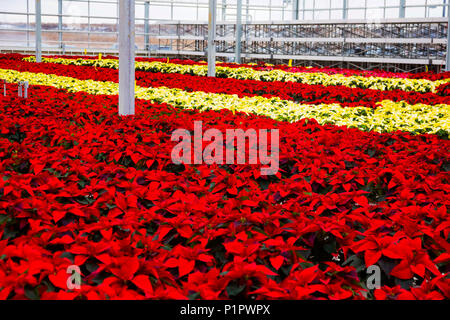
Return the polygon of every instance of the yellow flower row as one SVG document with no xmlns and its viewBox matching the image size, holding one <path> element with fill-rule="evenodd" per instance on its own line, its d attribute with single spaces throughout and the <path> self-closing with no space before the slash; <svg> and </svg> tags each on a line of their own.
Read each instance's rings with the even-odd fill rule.
<svg viewBox="0 0 450 320">
<path fill-rule="evenodd" d="M 365 131 L 390 132 L 399 130 L 414 133 L 435 133 L 448 136 L 450 132 L 450 105 L 443 104 L 432 106 L 422 104 L 410 105 L 404 102 L 395 102 L 388 100 L 381 102 L 379 108 L 375 109 L 363 107 L 343 107 L 338 104 L 305 105 L 277 98 L 251 97 L 240 98 L 236 95 L 219 94 L 202 92 L 188 92 L 178 89 L 163 87 L 155 88 L 135 87 L 136 98 L 152 101 L 158 103 L 166 103 L 176 107 L 199 110 L 199 111 L 228 109 L 235 111 L 267 116 L 276 120 L 294 122 L 304 118 L 317 120 L 321 124 L 330 124 L 355 128 Z M 0 79 L 11 81 L 28 81 L 32 85 L 44 85 L 64 89 L 70 92 L 84 92 L 92 94 L 118 95 L 118 84 L 113 82 L 104 82 L 89 80 L 79 80 L 74 78 L 38 73 L 20 72 L 13 70 L 0 69 Z"/>
<path fill-rule="evenodd" d="M 357 88 L 383 90 L 393 90 L 397 89 L 407 91 L 411 91 L 424 93 L 429 92 L 436 92 L 437 88 L 444 83 L 450 82 L 450 79 L 434 81 L 423 79 L 388 78 L 378 77 L 348 76 L 338 74 L 330 75 L 323 73 L 296 73 L 280 70 L 260 71 L 245 67 L 235 68 L 217 66 L 216 71 L 216 76 L 222 78 L 232 78 L 244 80 L 274 81 L 293 82 L 302 83 L 312 85 L 336 86 L 340 85 L 352 88 Z M 136 70 L 158 73 L 168 73 L 189 74 L 199 76 L 207 76 L 207 66 L 203 65 L 187 65 L 159 62 L 154 62 L 136 62 Z M 117 69 L 119 64 L 118 59 L 75 59 L 53 58 L 43 58 L 43 62 L 67 65 L 93 66 Z M 36 62 L 34 55 L 23 59 L 30 62 Z"/>
</svg>

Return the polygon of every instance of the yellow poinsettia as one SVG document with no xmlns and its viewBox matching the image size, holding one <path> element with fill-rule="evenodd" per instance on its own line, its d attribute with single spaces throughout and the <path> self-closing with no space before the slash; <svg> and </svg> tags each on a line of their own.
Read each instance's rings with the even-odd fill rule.
<svg viewBox="0 0 450 320">
<path fill-rule="evenodd" d="M 434 81 L 423 79 L 390 78 L 376 77 L 348 76 L 337 74 L 330 75 L 325 73 L 317 72 L 313 73 L 303 72 L 296 73 L 280 70 L 260 71 L 245 67 L 235 68 L 216 66 L 216 76 L 224 78 L 232 78 L 244 80 L 248 80 L 294 82 L 312 85 L 337 86 L 344 86 L 352 88 L 357 88 L 383 90 L 398 90 L 419 92 L 423 93 L 430 92 L 436 92 L 437 88 L 444 83 L 450 82 L 450 79 Z M 185 65 L 155 61 L 153 62 L 136 62 L 136 70 L 152 72 L 168 73 L 189 74 L 199 76 L 207 76 L 207 65 Z M 69 65 L 92 66 L 117 69 L 119 65 L 118 59 L 102 59 L 102 60 L 90 59 L 43 58 L 43 62 Z M 24 58 L 24 61 L 35 62 L 35 57 Z"/>
</svg>

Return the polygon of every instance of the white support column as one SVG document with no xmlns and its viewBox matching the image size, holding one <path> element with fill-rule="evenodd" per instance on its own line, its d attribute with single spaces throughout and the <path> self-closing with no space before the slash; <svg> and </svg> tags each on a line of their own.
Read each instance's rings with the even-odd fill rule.
<svg viewBox="0 0 450 320">
<path fill-rule="evenodd" d="M 27 22 L 27 26 L 26 24 L 27 31 L 26 35 L 27 39 L 27 48 L 30 48 L 30 14 L 29 5 L 30 5 L 28 0 L 26 2 L 26 7 L 27 17 L 26 15 Z"/>
<path fill-rule="evenodd" d="M 41 0 L 36 0 L 35 5 L 35 40 L 36 50 L 35 54 L 36 56 L 36 62 L 40 63 L 42 60 L 42 39 L 41 18 Z"/>
<path fill-rule="evenodd" d="M 209 0 L 209 4 L 208 27 L 208 77 L 215 77 L 216 71 L 216 49 L 215 45 L 216 33 L 216 16 L 217 0 Z"/>
<path fill-rule="evenodd" d="M 18 84 L 18 97 L 23 97 L 23 89 L 22 91 L 23 85 L 23 81 L 19 81 Z"/>
<path fill-rule="evenodd" d="M 27 99 L 28 97 L 28 93 L 29 83 L 28 81 L 24 81 L 24 98 Z"/>
<path fill-rule="evenodd" d="M 348 19 L 348 0 L 343 0 L 343 14 L 342 18 L 345 20 Z"/>
<path fill-rule="evenodd" d="M 222 20 L 223 22 L 226 21 L 226 16 L 227 4 L 227 0 L 222 0 Z"/>
<path fill-rule="evenodd" d="M 245 43 L 249 43 L 249 33 L 247 32 L 248 26 L 250 22 L 250 5 L 249 0 L 246 0 L 245 22 L 246 26 L 245 33 Z"/>
<path fill-rule="evenodd" d="M 293 5 L 292 20 L 299 20 L 299 1 L 301 0 L 293 0 Z"/>
<path fill-rule="evenodd" d="M 447 8 L 448 23 L 447 32 L 447 45 L 446 62 L 446 71 L 450 71 L 450 2 L 449 5 Z"/>
<path fill-rule="evenodd" d="M 236 31 L 236 42 L 235 51 L 236 49 L 235 56 L 235 62 L 237 63 L 241 63 L 242 39 L 242 0 L 237 0 L 237 10 Z"/>
<path fill-rule="evenodd" d="M 145 37 L 144 35 L 145 41 L 145 49 L 146 51 L 150 51 L 149 32 L 150 32 L 149 25 L 149 17 L 150 3 L 151 2 L 147 1 L 145 3 L 145 14 L 144 29 Z"/>
<path fill-rule="evenodd" d="M 62 48 L 63 48 L 63 35 L 62 31 L 63 25 L 63 19 L 62 15 L 63 13 L 63 8 L 62 1 L 64 0 L 58 0 L 58 33 L 59 47 Z"/>
<path fill-rule="evenodd" d="M 134 115 L 135 111 L 135 0 L 119 0 L 119 115 Z"/>
<path fill-rule="evenodd" d="M 249 11 L 250 7 L 249 0 L 246 0 L 246 21 L 248 24 L 249 20 L 249 15 L 250 17 Z"/>
<path fill-rule="evenodd" d="M 405 18 L 406 6 L 406 0 L 400 0 L 400 4 L 399 15 L 400 18 Z"/>
</svg>

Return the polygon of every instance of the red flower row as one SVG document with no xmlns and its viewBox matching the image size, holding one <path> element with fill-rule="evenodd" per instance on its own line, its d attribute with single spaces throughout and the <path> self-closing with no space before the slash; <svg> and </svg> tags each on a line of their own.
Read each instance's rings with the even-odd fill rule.
<svg viewBox="0 0 450 320">
<path fill-rule="evenodd" d="M 241 97 L 248 96 L 278 97 L 285 100 L 292 100 L 300 103 L 313 104 L 326 104 L 337 103 L 344 106 L 353 107 L 360 106 L 376 108 L 376 103 L 384 100 L 405 101 L 411 104 L 421 103 L 431 105 L 446 103 L 450 105 L 450 95 L 440 92 L 441 95 L 430 93 L 407 92 L 400 90 L 384 91 L 368 89 L 350 88 L 342 86 L 334 86 L 330 87 L 319 85 L 312 85 L 288 82 L 264 82 L 252 80 L 245 80 L 212 78 L 178 74 L 164 74 L 136 71 L 136 77 L 137 85 L 145 87 L 159 87 L 163 86 L 182 89 L 188 91 L 202 91 L 214 93 L 236 94 Z M 39 72 L 77 78 L 83 80 L 113 81 L 118 83 L 118 71 L 113 69 L 99 68 L 92 67 L 41 63 L 37 64 L 18 60 L 0 60 L 0 68 L 22 71 Z"/>
<path fill-rule="evenodd" d="M 256 65 L 228 63 L 221 63 L 219 66 L 231 68 L 238 68 L 242 67 L 249 68 L 256 70 L 281 70 L 289 72 L 315 73 L 319 72 L 331 75 L 335 74 L 339 74 L 347 76 L 377 77 L 392 78 L 426 79 L 428 80 L 435 81 L 450 78 L 450 72 L 435 73 L 433 72 L 411 73 L 399 73 L 389 72 L 382 70 L 360 70 L 337 68 L 324 68 L 304 67 L 298 66 L 294 67 L 290 67 L 286 65 L 268 65 L 264 62 L 260 62 Z M 174 59 L 169 59 L 170 64 L 171 63 L 185 65 L 206 65 L 208 62 L 201 61 Z M 69 55 L 55 55 L 47 57 L 57 58 L 80 59 L 97 59 L 99 56 Z M 168 59 L 160 58 L 156 58 L 136 57 L 136 61 L 153 62 L 167 62 Z M 117 59 L 117 56 L 105 55 L 103 59 Z M 20 55 L 15 54 L 11 55 L 16 58 L 24 57 Z"/>
<path fill-rule="evenodd" d="M 368 298 L 387 299 L 450 299 L 450 282 L 448 278 L 450 222 L 446 207 L 450 204 L 448 179 L 450 142 L 432 135 L 414 136 L 404 133 L 380 134 L 327 125 L 321 126 L 312 120 L 288 124 L 253 115 L 233 114 L 227 110 L 198 113 L 137 100 L 137 117 L 121 118 L 117 116 L 117 97 L 71 93 L 47 87 L 32 86 L 29 100 L 0 96 L 0 166 L 3 177 L 0 181 L 0 299 L 120 299 L 187 299 L 247 298 L 266 299 L 365 299 L 366 268 L 375 263 L 382 269 L 382 288 L 368 292 Z M 205 129 L 249 128 L 280 129 L 280 174 L 269 178 L 260 176 L 260 165 L 175 165 L 169 160 L 172 148 L 171 133 L 178 128 L 193 130 L 194 120 L 203 120 Z M 80 290 L 67 290 L 67 268 L 72 264 L 81 268 L 83 282 Z"/>
<path fill-rule="evenodd" d="M 251 68 L 257 70 L 283 70 L 289 72 L 299 72 L 314 73 L 319 72 L 331 75 L 336 74 L 341 74 L 347 76 L 377 77 L 394 78 L 425 79 L 433 81 L 450 78 L 450 72 L 435 73 L 433 72 L 409 73 L 399 73 L 389 72 L 382 70 L 359 70 L 339 68 L 332 68 L 324 67 L 326 68 L 304 67 L 298 66 L 294 67 L 290 67 L 286 65 L 268 65 L 263 62 L 261 62 L 256 65 L 228 63 L 222 63 L 219 65 L 223 67 L 236 68 L 242 67 Z M 170 59 L 171 63 L 187 65 L 205 65 L 208 63 L 190 60 Z M 167 59 L 161 58 L 149 58 L 137 57 L 135 61 L 140 61 L 153 62 L 151 61 L 167 62 Z M 107 56 L 104 58 L 113 59 L 118 59 L 114 56 Z M 85 56 L 77 56 L 77 58 L 85 58 Z M 98 58 L 96 56 L 89 57 L 92 59 Z M 73 58 L 73 56 L 64 56 L 67 58 Z"/>
</svg>

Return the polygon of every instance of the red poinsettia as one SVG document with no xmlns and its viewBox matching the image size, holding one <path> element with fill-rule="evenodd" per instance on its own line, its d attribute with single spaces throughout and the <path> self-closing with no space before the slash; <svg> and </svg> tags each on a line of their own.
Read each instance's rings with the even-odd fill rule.
<svg viewBox="0 0 450 320">
<path fill-rule="evenodd" d="M 0 181 L 0 299 L 359 299 L 449 299 L 448 279 L 450 223 L 448 213 L 448 186 L 449 141 L 434 135 L 412 135 L 400 132 L 383 134 L 327 125 L 322 126 L 313 120 L 283 123 L 259 116 L 223 111 L 194 112 L 138 100 L 136 104 L 137 116 L 124 118 L 117 116 L 118 96 L 97 96 L 32 85 L 27 101 L 12 95 L 0 96 L 0 166 L 2 174 Z M 174 144 L 170 133 L 179 128 L 194 129 L 194 121 L 203 121 L 205 129 L 280 129 L 280 175 L 275 177 L 260 176 L 260 165 L 174 165 L 169 157 Z M 382 287 L 370 292 L 366 289 L 367 267 L 374 264 L 382 266 Z M 77 265 L 81 271 L 81 289 L 67 289 L 67 267 Z M 48 72 L 54 66 L 33 66 L 19 63 L 18 68 Z M 244 91 L 250 87 L 243 82 L 235 89 Z M 166 79 L 154 77 L 152 81 L 163 84 Z M 211 90 L 212 82 L 205 82 L 204 90 Z M 89 69 L 74 67 L 81 75 Z M 16 90 L 15 84 L 8 84 L 8 91 Z M 109 70 L 91 74 L 96 77 Z M 193 89 L 201 86 L 192 82 Z"/>
</svg>

